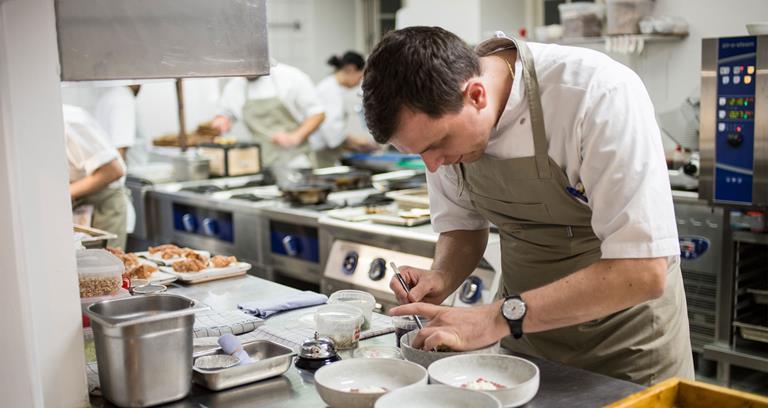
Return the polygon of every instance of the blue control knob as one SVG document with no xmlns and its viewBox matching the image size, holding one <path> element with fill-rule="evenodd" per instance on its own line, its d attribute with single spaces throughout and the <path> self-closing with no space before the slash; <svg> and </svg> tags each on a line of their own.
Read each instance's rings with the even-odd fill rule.
<svg viewBox="0 0 768 408">
<path fill-rule="evenodd" d="M 480 300 L 482 296 L 483 282 L 479 277 L 475 276 L 470 276 L 465 280 L 460 289 L 459 298 L 463 303 L 468 304 L 474 304 Z"/>
<path fill-rule="evenodd" d="M 209 218 L 204 218 L 202 221 L 202 230 L 205 235 L 214 237 L 218 235 L 220 230 L 219 225 L 217 220 Z"/>
<path fill-rule="evenodd" d="M 282 239 L 283 248 L 288 256 L 295 257 L 299 255 L 301 251 L 301 240 L 294 236 L 288 235 Z"/>
<path fill-rule="evenodd" d="M 358 262 L 359 256 L 357 252 L 353 251 L 349 251 L 346 255 L 343 261 L 342 266 L 342 272 L 346 275 L 352 275 L 355 271 Z"/>
<path fill-rule="evenodd" d="M 185 231 L 188 232 L 192 233 L 196 232 L 198 225 L 198 224 L 197 220 L 193 214 L 187 213 L 182 216 L 182 223 Z"/>
<path fill-rule="evenodd" d="M 386 261 L 382 258 L 375 258 L 371 263 L 369 268 L 368 275 L 371 280 L 376 281 L 383 279 L 386 274 L 386 268 L 387 270 Z"/>
</svg>

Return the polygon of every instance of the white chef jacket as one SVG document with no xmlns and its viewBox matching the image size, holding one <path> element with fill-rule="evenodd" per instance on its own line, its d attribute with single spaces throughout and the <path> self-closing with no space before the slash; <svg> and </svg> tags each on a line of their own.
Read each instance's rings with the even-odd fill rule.
<svg viewBox="0 0 768 408">
<path fill-rule="evenodd" d="M 106 89 L 98 100 L 94 113 L 94 117 L 107 134 L 109 142 L 116 148 L 132 147 L 136 141 L 136 133 L 137 129 L 136 120 L 136 99 L 131 89 L 126 86 L 119 86 Z"/>
<path fill-rule="evenodd" d="M 69 167 L 69 176 L 70 182 L 77 181 L 91 174 L 97 169 L 113 160 L 117 159 L 125 171 L 125 165 L 118 152 L 108 141 L 108 136 L 92 116 L 82 109 L 71 105 L 63 105 L 64 130 L 66 146 L 66 151 Z M 110 188 L 123 186 L 125 182 L 125 176 L 109 184 Z"/>
<path fill-rule="evenodd" d="M 325 118 L 320 128 L 310 136 L 309 141 L 310 147 L 314 150 L 318 150 L 326 148 L 335 148 L 342 144 L 346 138 L 345 132 L 347 117 L 345 107 L 345 95 L 353 91 L 341 85 L 334 75 L 330 75 L 319 82 L 316 89 L 317 94 L 325 109 Z"/>
<path fill-rule="evenodd" d="M 533 55 L 538 81 L 550 157 L 564 170 L 571 185 L 582 184 L 592 212 L 591 225 L 600 242 L 603 259 L 657 257 L 679 255 L 679 245 L 671 191 L 659 127 L 656 122 L 653 105 L 641 80 L 631 69 L 594 50 L 549 44 L 527 43 Z M 501 159 L 534 156 L 534 149 L 529 111 L 522 81 L 522 68 L 519 55 L 514 67 L 515 77 L 507 104 L 497 125 L 493 130 L 485 154 Z M 467 192 L 459 196 L 455 171 L 448 166 L 441 166 L 436 172 L 427 174 L 433 228 L 438 232 L 462 229 L 474 230 L 487 228 L 489 224 L 471 205 Z"/>
<path fill-rule="evenodd" d="M 220 113 L 229 115 L 237 120 L 242 120 L 242 112 L 246 99 L 260 99 L 274 97 L 278 97 L 297 122 L 302 122 L 308 117 L 325 111 L 317 95 L 314 85 L 308 75 L 296 68 L 285 64 L 278 63 L 270 68 L 270 75 L 260 77 L 254 81 L 250 81 L 242 77 L 230 79 L 225 86 L 219 102 L 220 108 Z"/>
</svg>

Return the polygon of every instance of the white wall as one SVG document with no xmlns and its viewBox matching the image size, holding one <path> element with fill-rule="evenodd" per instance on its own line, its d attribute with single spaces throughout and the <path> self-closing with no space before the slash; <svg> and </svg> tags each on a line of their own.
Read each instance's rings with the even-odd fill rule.
<svg viewBox="0 0 768 408">
<path fill-rule="evenodd" d="M 0 0 L 0 226 L 0 269 L 3 283 L 0 287 L 0 325 L 3 329 L 0 346 L 4 352 L 0 385 L 3 407 L 75 407 L 88 405 L 78 285 L 72 237 L 71 206 L 67 189 L 68 179 L 64 140 L 53 2 L 48 0 Z"/>
<path fill-rule="evenodd" d="M 397 13 L 396 25 L 397 29 L 413 26 L 439 26 L 454 33 L 470 44 L 474 44 L 482 41 L 481 26 L 480 0 L 403 0 L 403 6 Z"/>
<path fill-rule="evenodd" d="M 502 31 L 509 35 L 517 35 L 520 29 L 526 26 L 526 0 L 480 0 L 481 11 L 480 18 L 481 39 L 486 39 L 493 35 L 495 31 Z"/>
</svg>

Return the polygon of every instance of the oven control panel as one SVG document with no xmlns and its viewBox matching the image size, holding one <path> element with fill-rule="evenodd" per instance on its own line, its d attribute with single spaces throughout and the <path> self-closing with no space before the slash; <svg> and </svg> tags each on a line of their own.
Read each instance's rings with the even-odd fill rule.
<svg viewBox="0 0 768 408">
<path fill-rule="evenodd" d="M 379 302 L 386 303 L 394 303 L 394 295 L 389 286 L 391 280 L 395 275 L 388 263 L 393 262 L 399 266 L 410 266 L 422 269 L 430 269 L 433 259 L 420 256 L 337 239 L 333 244 L 324 271 L 324 278 L 342 282 L 356 289 L 372 292 Z M 457 306 L 469 306 L 488 303 L 492 302 L 495 293 L 491 293 L 496 275 L 493 270 L 478 268 L 463 283 L 443 304 Z"/>
<path fill-rule="evenodd" d="M 173 227 L 177 231 L 213 238 L 230 243 L 234 242 L 234 226 L 232 220 L 232 213 L 206 208 L 192 206 L 178 203 L 174 203 L 172 207 L 173 221 Z"/>
</svg>

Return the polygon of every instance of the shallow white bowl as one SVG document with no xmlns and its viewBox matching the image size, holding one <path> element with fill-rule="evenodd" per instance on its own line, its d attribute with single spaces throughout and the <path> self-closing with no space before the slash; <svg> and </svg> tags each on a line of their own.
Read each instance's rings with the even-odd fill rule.
<svg viewBox="0 0 768 408">
<path fill-rule="evenodd" d="M 415 330 L 405 334 L 401 339 L 401 353 L 404 359 L 418 364 L 427 368 L 434 362 L 441 359 L 453 356 L 472 354 L 495 354 L 499 352 L 501 346 L 498 342 L 490 346 L 477 350 L 461 352 L 445 352 L 429 351 L 418 349 L 411 347 L 411 342 L 419 330 Z"/>
<path fill-rule="evenodd" d="M 750 35 L 763 35 L 768 34 L 768 22 L 755 22 L 746 24 L 746 29 Z"/>
<path fill-rule="evenodd" d="M 428 369 L 430 382 L 447 385 L 460 388 L 465 384 L 472 382 L 480 378 L 498 383 L 508 387 L 503 389 L 490 391 L 481 391 L 499 399 L 504 407 L 515 407 L 525 404 L 535 396 L 539 387 L 539 368 L 530 361 L 518 357 L 503 355 L 481 354 L 471 354 L 450 357 L 434 362 Z"/>
<path fill-rule="evenodd" d="M 319 369 L 315 374 L 315 385 L 322 399 L 331 407 L 356 408 L 366 408 L 373 407 L 376 400 L 386 393 L 356 393 L 350 392 L 350 388 L 383 387 L 390 391 L 416 384 L 427 384 L 428 378 L 427 371 L 422 367 L 416 364 L 402 360 L 390 359 L 365 359 L 344 360 L 330 364 Z"/>
<path fill-rule="evenodd" d="M 388 393 L 376 401 L 375 408 L 403 408 L 408 407 L 431 408 L 464 408 L 468 407 L 477 408 L 501 408 L 502 406 L 499 400 L 491 395 L 476 391 L 446 386 L 447 385 L 417 385 L 407 387 Z"/>
</svg>

